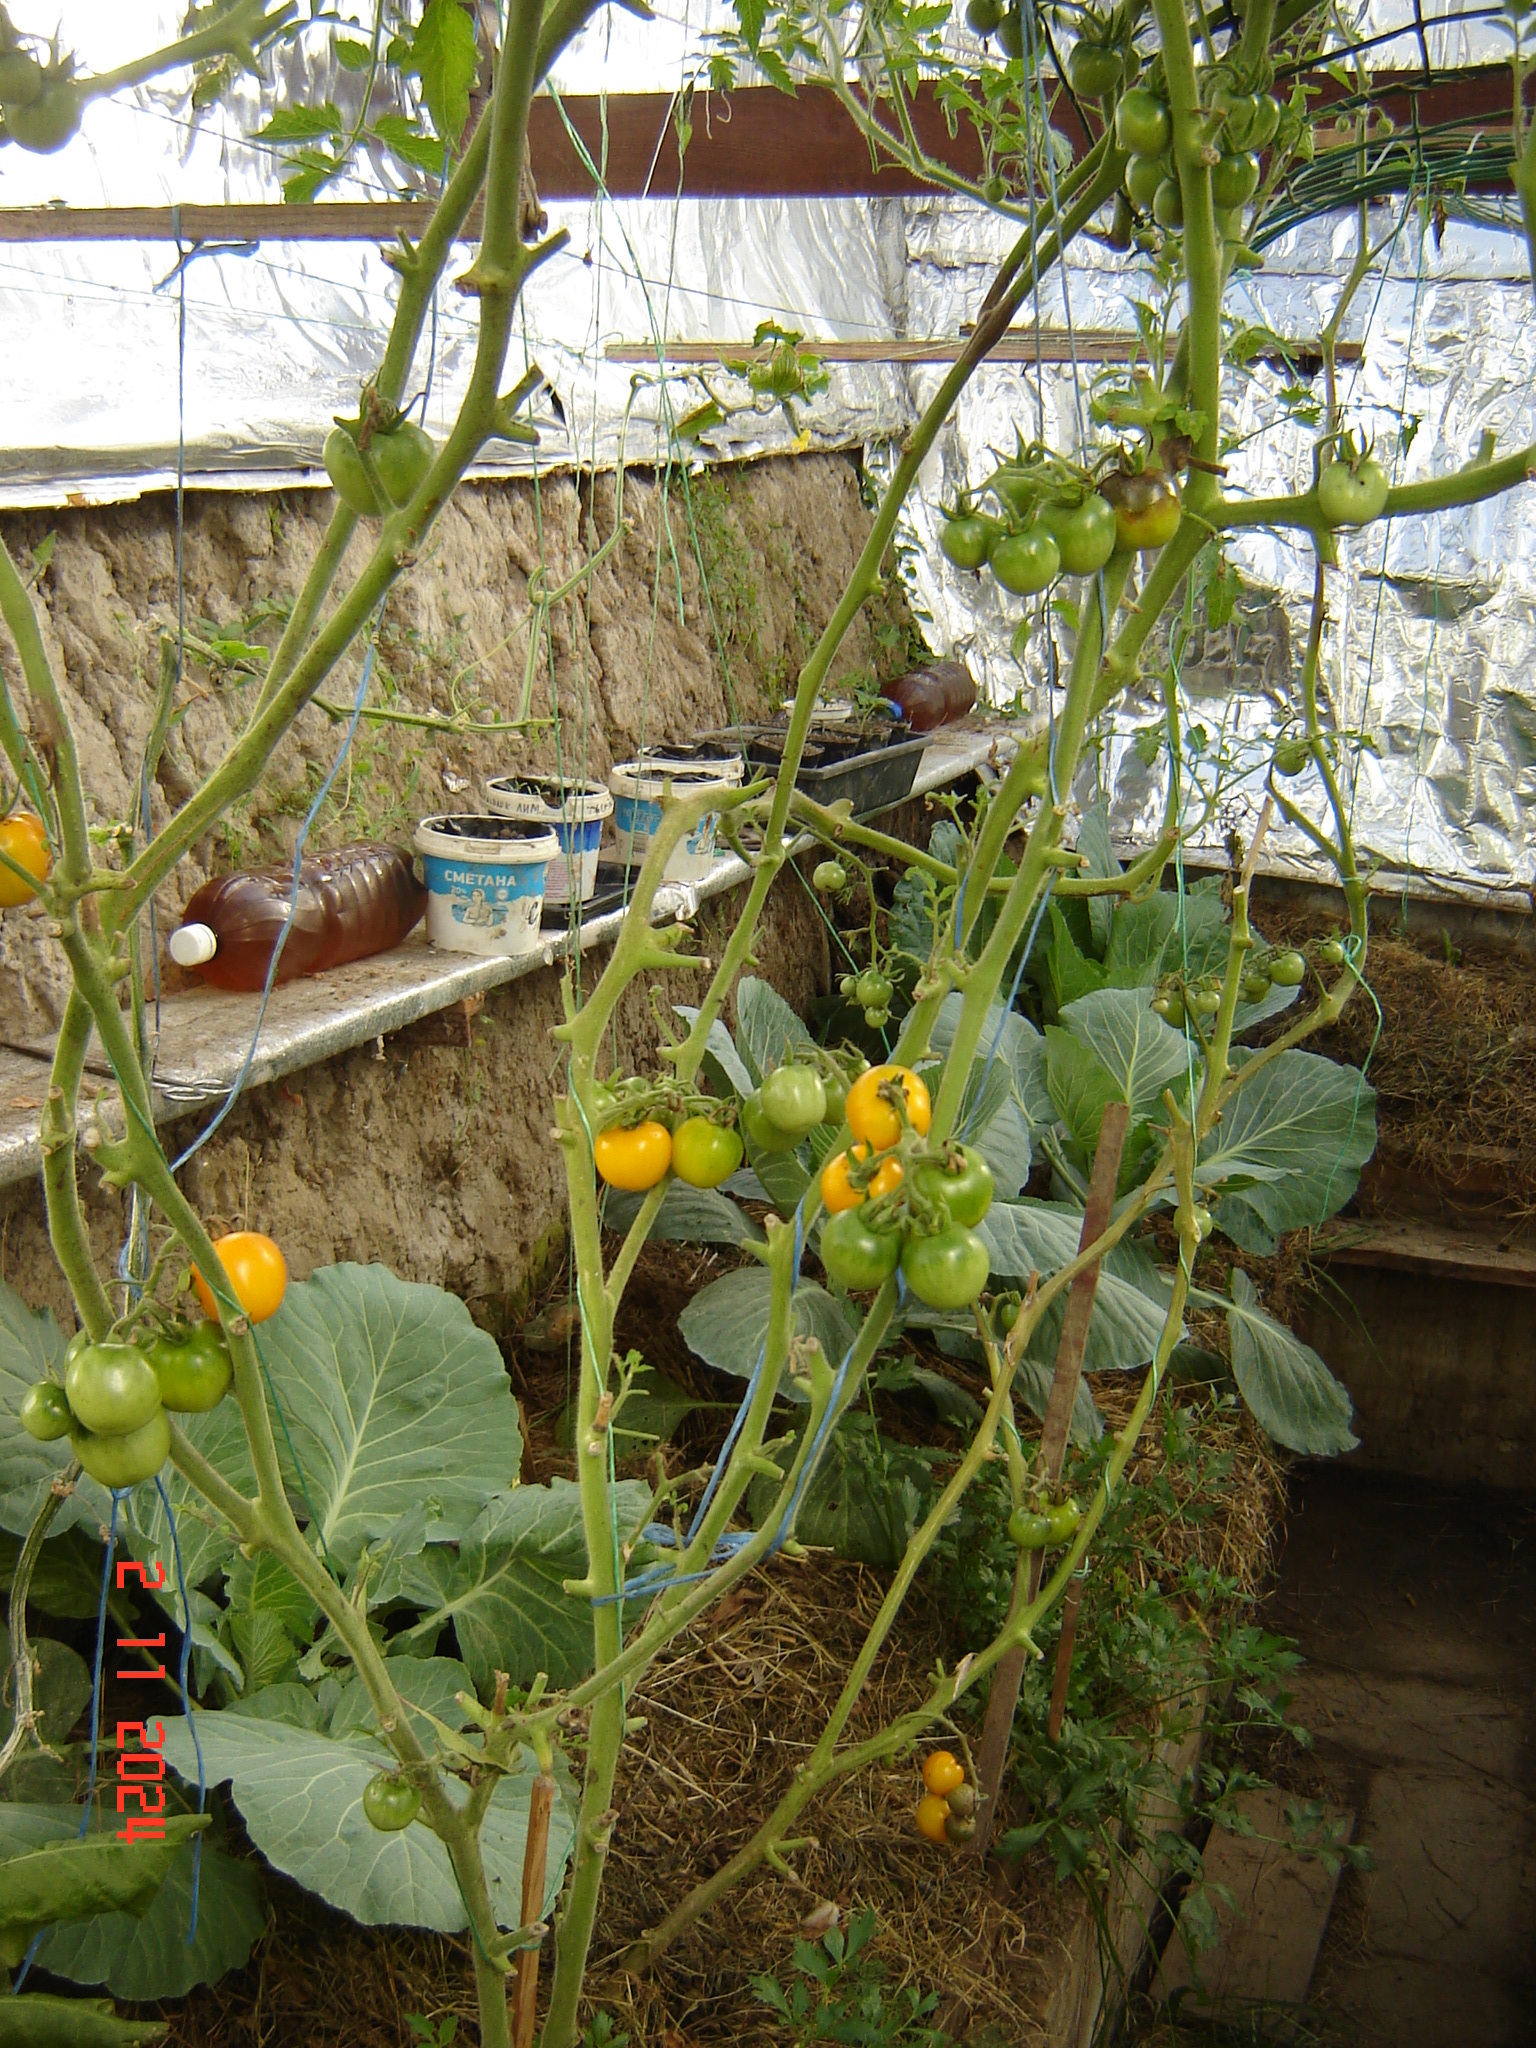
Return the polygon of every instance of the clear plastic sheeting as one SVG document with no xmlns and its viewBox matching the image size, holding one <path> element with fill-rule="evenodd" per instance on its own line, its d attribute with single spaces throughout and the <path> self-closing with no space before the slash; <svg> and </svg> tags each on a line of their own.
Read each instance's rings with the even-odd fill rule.
<svg viewBox="0 0 1536 2048">
<path fill-rule="evenodd" d="M 1536 532 L 1526 490 L 1481 505 L 1339 536 L 1340 570 L 1330 573 L 1319 686 L 1325 723 L 1345 736 L 1343 767 L 1358 853 L 1410 887 L 1450 885 L 1529 901 L 1536 868 Z M 1523 240 L 1452 223 L 1439 244 L 1400 208 L 1372 210 L 1373 240 L 1401 225 L 1386 275 L 1363 288 L 1343 327 L 1363 358 L 1339 369 L 1345 417 L 1400 485 L 1473 461 L 1486 431 L 1503 451 L 1536 439 L 1536 324 Z M 1299 674 L 1313 594 L 1313 553 L 1268 532 L 1234 533 L 1228 549 L 1245 585 L 1237 616 L 1219 632 L 1149 649 L 1145 690 L 1122 703 L 1088 774 L 1108 790 L 1116 836 L 1141 844 L 1161 826 L 1168 795 L 1166 751 L 1152 745 L 1166 723 L 1157 665 L 1176 651 L 1184 690 L 1185 820 L 1200 816 L 1199 784 L 1218 797 L 1194 844 L 1219 850 L 1231 828 L 1252 831 L 1275 738 L 1300 717 Z M 991 577 L 953 570 L 936 546 L 944 508 L 962 488 L 978 489 L 1021 432 L 1066 452 L 1105 445 L 1087 410 L 1103 364 L 987 367 L 972 382 L 930 458 L 909 511 L 913 587 L 938 651 L 968 658 L 989 700 L 1045 707 L 1070 655 L 1070 631 L 1039 602 L 1008 597 Z M 908 316 L 915 330 L 950 331 L 973 314 L 1005 243 L 1002 227 L 947 201 L 909 208 Z M 1229 312 L 1296 343 L 1316 342 L 1353 256 L 1352 222 L 1318 222 L 1278 243 L 1229 300 Z M 1306 487 L 1315 431 L 1281 403 L 1290 373 L 1256 364 L 1240 386 L 1227 491 L 1256 497 Z M 1057 345 L 1072 330 L 1130 328 L 1139 287 L 1120 260 L 1086 243 L 1040 297 L 1040 321 Z M 1315 872 L 1317 856 L 1303 835 L 1276 820 L 1266 847 L 1270 862 Z M 1294 802 L 1321 823 L 1325 795 L 1314 769 L 1284 787 Z M 938 372 L 913 372 L 916 405 L 936 387 Z M 1024 617 L 1035 620 L 1020 662 L 1010 647 Z"/>
</svg>

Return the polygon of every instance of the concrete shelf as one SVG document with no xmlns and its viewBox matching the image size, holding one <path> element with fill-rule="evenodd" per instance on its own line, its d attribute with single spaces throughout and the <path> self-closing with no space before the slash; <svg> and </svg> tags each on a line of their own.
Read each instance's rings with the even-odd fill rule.
<svg viewBox="0 0 1536 2048">
<path fill-rule="evenodd" d="M 556 963 L 578 943 L 583 952 L 612 942 L 623 916 L 616 910 L 581 926 L 579 934 L 549 933 L 540 949 L 517 961 L 441 953 L 427 945 L 422 927 L 401 947 L 316 977 L 305 977 L 273 989 L 245 1086 L 257 1087 L 365 1044 L 436 1012 Z M 155 1064 L 155 1111 L 161 1122 L 218 1104 L 228 1095 L 250 1050 L 260 997 L 201 988 L 163 1001 Z M 0 1049 L 0 1187 L 26 1180 L 41 1169 L 37 1117 L 46 1096 L 50 1040 Z M 1011 757 L 1018 729 L 997 723 L 939 732 L 922 756 L 911 794 L 916 798 L 961 779 L 991 759 Z M 716 896 L 748 879 L 748 866 L 734 855 L 721 859 L 693 892 L 697 901 Z M 99 1047 L 93 1041 L 87 1075 L 111 1079 Z M 688 904 L 679 890 L 669 890 L 660 910 L 669 919 Z"/>
</svg>

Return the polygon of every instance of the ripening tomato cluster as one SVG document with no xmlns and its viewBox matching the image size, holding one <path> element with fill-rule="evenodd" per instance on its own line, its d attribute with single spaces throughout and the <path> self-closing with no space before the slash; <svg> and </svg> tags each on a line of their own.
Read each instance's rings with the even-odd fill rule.
<svg viewBox="0 0 1536 2048">
<path fill-rule="evenodd" d="M 230 1387 L 233 1365 L 211 1292 L 196 1273 L 193 1278 L 209 1318 L 196 1325 L 180 1319 L 133 1341 L 93 1340 L 82 1331 L 66 1347 L 62 1382 L 44 1379 L 28 1389 L 19 1411 L 23 1428 L 38 1442 L 56 1441 L 67 1436 L 74 1456 L 88 1475 L 110 1489 L 123 1489 L 154 1477 L 171 1451 L 166 1413 L 204 1413 L 216 1407 Z M 243 1312 L 254 1321 L 266 1320 L 280 1305 L 286 1286 L 286 1266 L 277 1244 L 256 1232 L 236 1232 L 215 1245 Z"/>
<path fill-rule="evenodd" d="M 856 1142 L 825 1163 L 819 1189 L 829 1215 L 821 1234 L 820 1255 L 829 1279 L 850 1293 L 877 1289 L 899 1268 L 907 1288 L 924 1304 L 945 1311 L 966 1307 L 980 1295 L 990 1274 L 990 1254 L 976 1228 L 993 1200 L 993 1177 L 984 1157 L 975 1149 L 951 1143 L 930 1153 L 915 1151 L 904 1161 L 895 1150 L 907 1133 L 922 1139 L 931 1125 L 931 1103 L 925 1082 L 911 1069 L 887 1064 L 869 1069 L 849 1088 L 844 1115 Z M 904 1204 L 905 1214 L 881 1205 L 905 1185 L 916 1199 Z"/>
<path fill-rule="evenodd" d="M 957 1846 L 974 1837 L 976 1830 L 977 1791 L 967 1778 L 963 1765 L 949 1750 L 930 1751 L 921 1768 L 924 1792 L 916 1808 L 916 1826 L 925 1839 L 940 1846 Z"/>
<path fill-rule="evenodd" d="M 1113 467 L 1092 486 L 1084 481 L 1065 486 L 1058 481 L 1061 466 L 1052 459 L 1002 465 L 984 487 L 1002 506 L 1002 518 L 979 513 L 964 499 L 940 529 L 940 548 L 956 567 L 977 572 L 987 566 L 1003 590 L 1026 597 L 1046 590 L 1061 575 L 1090 576 L 1102 569 L 1116 552 L 1156 551 L 1178 531 L 1183 511 L 1176 484 L 1159 466 Z"/>
</svg>

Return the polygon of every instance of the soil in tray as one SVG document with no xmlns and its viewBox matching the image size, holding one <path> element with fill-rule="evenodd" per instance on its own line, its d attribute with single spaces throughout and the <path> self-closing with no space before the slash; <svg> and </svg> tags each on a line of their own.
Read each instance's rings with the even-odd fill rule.
<svg viewBox="0 0 1536 2048">
<path fill-rule="evenodd" d="M 625 1947 L 750 1836 L 816 1738 L 885 1589 L 887 1574 L 818 1553 L 803 1561 L 780 1558 L 742 1583 L 638 1682 L 629 1708 L 648 1723 L 626 1748 L 615 1802 L 620 1811 L 589 1983 L 590 1997 L 639 2048 L 767 2048 L 788 2038 L 753 1994 L 750 1978 L 767 1971 L 789 1985 L 801 1917 L 821 1898 L 848 1914 L 873 1906 L 888 1986 L 911 1982 L 940 1994 L 939 2018 L 953 2038 L 1025 2048 L 1044 2039 L 1044 2012 L 1060 1972 L 1061 1940 L 1088 1910 L 1075 1885 L 1058 1886 L 1050 1855 L 1037 1851 L 1001 1874 L 919 1840 L 912 1825 L 919 1780 L 912 1757 L 852 1776 L 816 1804 L 801 1827 L 817 1844 L 791 1858 L 800 1884 L 758 1871 L 674 1945 L 644 1980 L 618 1966 Z M 467 1942 L 403 1929 L 363 1929 L 279 1879 L 268 1877 L 273 1923 L 245 1969 L 164 2009 L 175 2048 L 245 2048 L 252 2041 L 334 2048 L 411 2048 L 407 2015 L 460 2016 L 460 2039 L 474 2040 L 472 1971 Z M 741 1384 L 700 1365 L 676 1334 L 677 1313 L 698 1289 L 737 1261 L 731 1252 L 655 1243 L 638 1260 L 617 1339 L 704 1400 L 665 1451 L 674 1470 L 691 1470 L 714 1455 Z M 1251 1591 L 1265 1572 L 1278 1495 L 1274 1462 L 1243 1414 L 1216 1417 L 1212 1446 L 1223 1481 L 1207 1496 L 1181 1498 L 1173 1480 L 1154 1537 L 1162 1556 L 1196 1556 Z M 559 1424 L 579 1365 L 567 1280 L 559 1274 L 508 1344 L 511 1374 L 526 1423 L 525 1484 L 573 1471 Z M 964 1643 L 950 1592 L 932 1573 L 918 1583 L 879 1657 L 849 1732 L 855 1738 L 925 1696 L 936 1660 L 952 1666 Z M 882 1427 L 891 1438 L 953 1453 L 962 1441 L 919 1400 L 878 1395 Z M 1135 1375 L 1107 1375 L 1094 1390 L 1112 1427 L 1130 1410 Z M 1154 1429 L 1133 1474 L 1144 1488 L 1165 1475 L 1162 1442 Z M 958 1369 L 935 1353 L 922 1362 L 952 1375 Z M 580 1724 L 564 1733 L 573 1755 L 580 1751 Z M 1051 1659 L 1056 1628 L 1046 1627 L 1040 1648 Z M 1015 1797 L 1004 1824 L 1029 1818 Z"/>
</svg>

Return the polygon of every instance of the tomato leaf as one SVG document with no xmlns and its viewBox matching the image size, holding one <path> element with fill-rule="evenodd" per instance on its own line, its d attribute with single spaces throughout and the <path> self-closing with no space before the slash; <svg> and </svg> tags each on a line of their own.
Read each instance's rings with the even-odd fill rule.
<svg viewBox="0 0 1536 2048">
<path fill-rule="evenodd" d="M 1352 1403 L 1348 1392 L 1310 1347 L 1258 1308 L 1258 1293 L 1248 1275 L 1238 1267 L 1231 1275 L 1232 1301 L 1227 1311 L 1233 1375 L 1253 1416 L 1274 1440 L 1305 1456 L 1335 1455 L 1353 1449 L 1359 1440 L 1351 1432 Z"/>
<path fill-rule="evenodd" d="M 333 51 L 337 61 L 343 69 L 356 72 L 367 70 L 372 60 L 371 46 L 366 42 L 337 36 L 333 41 Z"/>
<path fill-rule="evenodd" d="M 443 1845 L 421 1825 L 383 1836 L 366 1819 L 361 1800 L 370 1778 L 395 1766 L 392 1752 L 370 1738 L 335 1737 L 276 1721 L 225 1712 L 203 1712 L 196 1719 L 209 1783 L 227 1783 L 253 1842 L 275 1867 L 365 1925 L 404 1924 L 457 1933 L 468 1925 L 461 1894 Z M 526 1749 L 512 1772 L 498 1781 L 480 1836 L 497 1924 L 504 1928 L 521 1924 L 520 1897 L 531 1784 L 539 1766 Z M 549 1912 L 558 1896 L 573 1834 L 569 1809 L 562 1798 L 552 1811 L 543 1913 Z M 165 1757 L 182 1778 L 196 1782 L 197 1758 L 185 1719 L 167 1716 Z"/>
<path fill-rule="evenodd" d="M 429 0 L 412 41 L 412 62 L 420 80 L 422 96 L 440 140 L 456 146 L 468 121 L 470 91 L 477 73 L 479 57 L 473 21 L 456 0 Z"/>
<path fill-rule="evenodd" d="M 372 124 L 370 133 L 389 148 L 402 161 L 433 174 L 441 175 L 444 167 L 445 146 L 442 141 L 424 133 L 418 125 L 402 114 L 384 114 Z"/>
<path fill-rule="evenodd" d="M 314 141 L 346 133 L 348 125 L 332 102 L 327 102 L 319 106 L 295 105 L 278 110 L 263 128 L 257 131 L 251 139 L 257 142 L 285 143 Z"/>
</svg>

